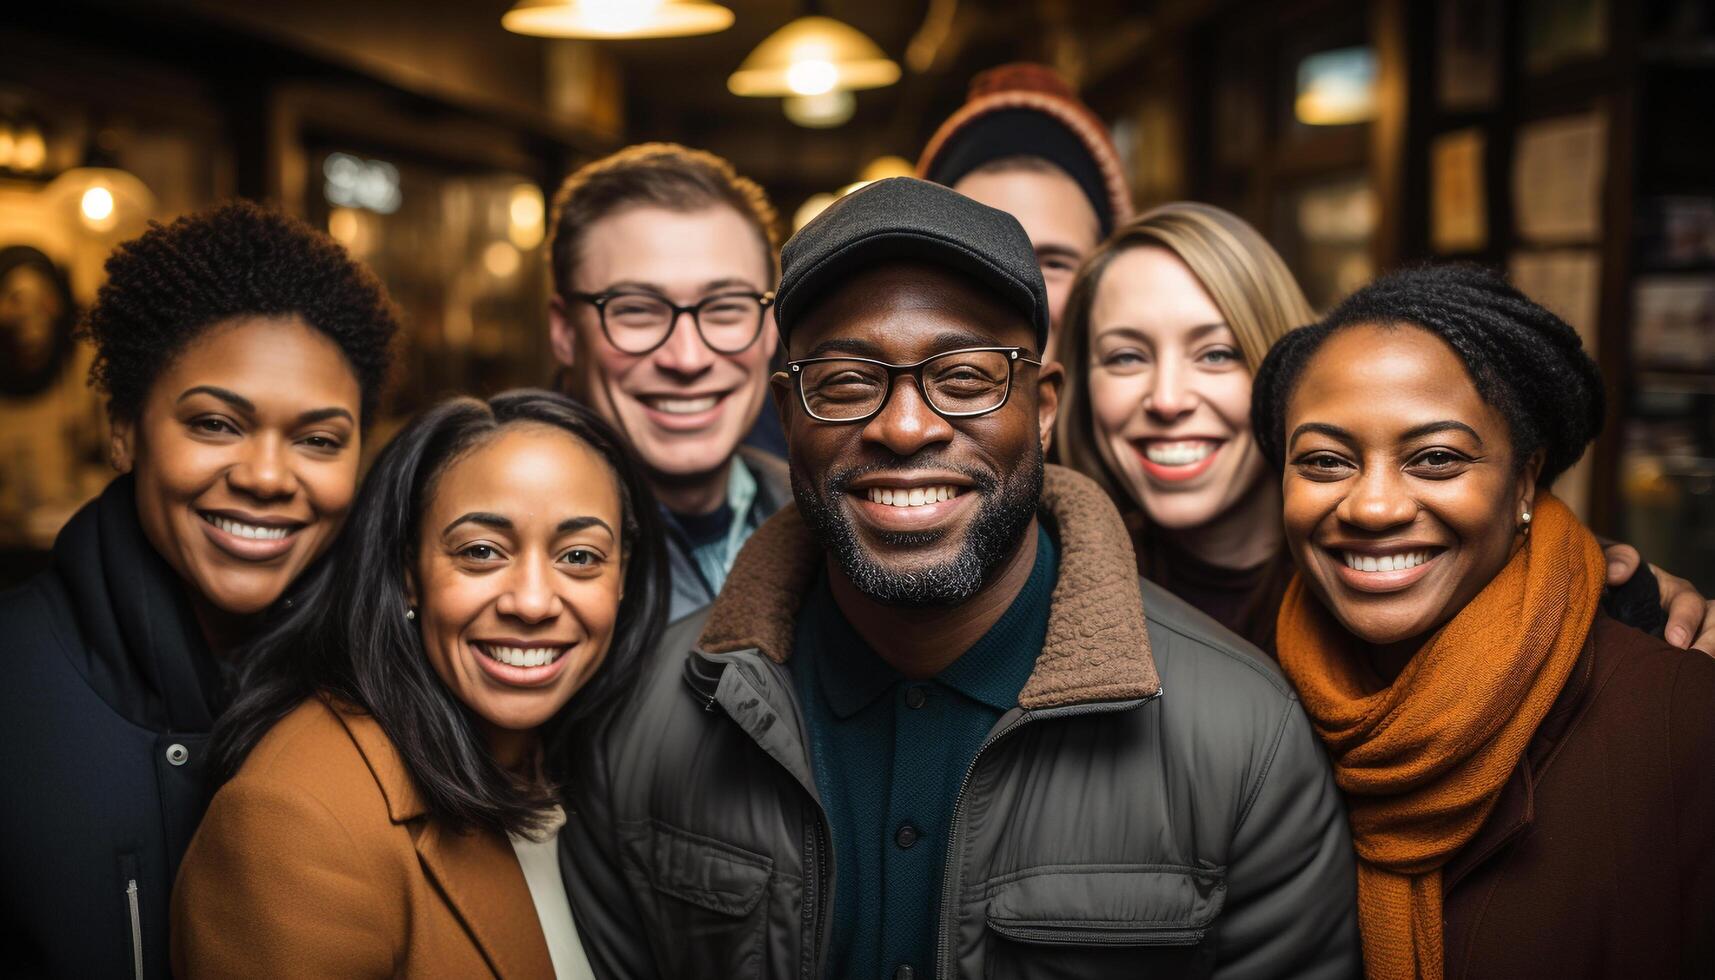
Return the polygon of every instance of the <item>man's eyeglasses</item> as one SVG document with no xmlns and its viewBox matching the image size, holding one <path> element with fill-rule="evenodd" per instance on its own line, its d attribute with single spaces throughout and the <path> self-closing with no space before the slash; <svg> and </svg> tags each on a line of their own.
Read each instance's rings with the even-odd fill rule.
<svg viewBox="0 0 1715 980">
<path fill-rule="evenodd" d="M 691 306 L 680 306 L 657 294 L 638 290 L 613 290 L 601 293 L 572 292 L 569 297 L 591 304 L 597 311 L 603 333 L 613 346 L 625 354 L 642 355 L 650 353 L 667 343 L 681 315 L 689 314 L 700 337 L 710 349 L 722 354 L 738 354 L 749 348 L 760 335 L 766 310 L 774 301 L 774 293 L 728 291 L 706 297 Z"/>
<path fill-rule="evenodd" d="M 803 407 L 810 416 L 822 422 L 845 423 L 866 421 L 878 414 L 888 401 L 895 377 L 904 374 L 912 376 L 929 407 L 944 418 L 959 419 L 983 415 L 1001 408 L 1009 398 L 1014 365 L 1021 363 L 1040 366 L 1042 362 L 1025 356 L 1026 349 L 1017 347 L 965 348 L 941 353 L 912 364 L 897 364 L 857 357 L 822 357 L 789 361 L 786 368 L 796 380 Z"/>
</svg>

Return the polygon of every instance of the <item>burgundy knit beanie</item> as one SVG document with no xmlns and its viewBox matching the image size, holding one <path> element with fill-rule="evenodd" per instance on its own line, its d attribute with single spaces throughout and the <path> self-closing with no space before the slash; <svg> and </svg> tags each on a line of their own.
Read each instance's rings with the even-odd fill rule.
<svg viewBox="0 0 1715 980">
<path fill-rule="evenodd" d="M 1103 122 L 1082 102 L 1059 74 L 1045 65 L 1022 62 L 995 67 L 977 75 L 971 83 L 967 102 L 941 125 L 926 146 L 917 164 L 918 176 L 950 187 L 965 175 L 991 161 L 1021 155 L 1041 157 L 1058 166 L 1077 182 L 1095 209 L 1104 236 L 1129 219 L 1133 211 L 1128 186 L 1119 155 Z"/>
</svg>

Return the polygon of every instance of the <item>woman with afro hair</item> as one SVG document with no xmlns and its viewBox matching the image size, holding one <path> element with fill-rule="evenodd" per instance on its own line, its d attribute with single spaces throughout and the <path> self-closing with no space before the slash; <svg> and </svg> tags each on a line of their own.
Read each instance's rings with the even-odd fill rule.
<svg viewBox="0 0 1715 980">
<path fill-rule="evenodd" d="M 1374 979 L 1505 976 L 1708 977 L 1715 947 L 1715 661 L 1619 623 L 1607 612 L 1603 550 L 1550 488 L 1598 432 L 1604 415 L 1601 379 L 1573 329 L 1490 272 L 1455 266 L 1398 272 L 1356 292 L 1320 323 L 1291 332 L 1271 349 L 1258 372 L 1252 409 L 1259 447 L 1281 475 L 1285 539 L 1299 570 L 1287 589 L 1276 632 L 1278 657 L 1327 749 L 1346 801 L 1358 860 L 1359 914 L 1367 974 Z"/>
<path fill-rule="evenodd" d="M 292 585 L 332 544 L 355 494 L 362 443 L 390 369 L 397 318 L 380 282 L 332 240 L 294 219 L 249 203 L 231 203 L 152 229 L 117 249 L 83 329 L 97 350 L 90 380 L 107 399 L 115 480 L 65 526 L 54 545 L 51 569 L 0 598 L 0 648 L 9 674 L 0 688 L 0 787 L 0 933 L 9 971 L 32 976 L 164 977 L 168 974 L 167 911 L 175 870 L 207 803 L 203 749 L 224 703 L 234 654 L 275 608 L 290 605 Z"/>
</svg>

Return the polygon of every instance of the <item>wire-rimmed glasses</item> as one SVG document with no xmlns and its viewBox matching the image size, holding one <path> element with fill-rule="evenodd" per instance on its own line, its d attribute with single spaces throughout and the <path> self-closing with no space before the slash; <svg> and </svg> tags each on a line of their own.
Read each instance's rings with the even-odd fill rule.
<svg viewBox="0 0 1715 980">
<path fill-rule="evenodd" d="M 570 297 L 595 306 L 604 335 L 615 348 L 629 355 L 649 354 L 664 345 L 670 337 L 681 315 L 689 314 L 702 341 L 713 351 L 723 354 L 738 354 L 749 348 L 761 334 L 767 308 L 774 302 L 774 293 L 731 290 L 710 295 L 689 306 L 681 306 L 654 292 L 625 289 L 595 293 L 571 292 Z"/>
<path fill-rule="evenodd" d="M 889 400 L 895 377 L 904 374 L 912 376 L 930 409 L 948 419 L 970 418 L 992 412 L 1003 406 L 1009 397 L 1014 365 L 1021 363 L 1040 366 L 1042 361 L 1026 357 L 1025 347 L 981 347 L 946 351 L 912 364 L 896 364 L 858 357 L 820 357 L 789 361 L 786 368 L 796 380 L 802 406 L 810 416 L 822 422 L 845 423 L 866 421 L 878 414 Z"/>
</svg>

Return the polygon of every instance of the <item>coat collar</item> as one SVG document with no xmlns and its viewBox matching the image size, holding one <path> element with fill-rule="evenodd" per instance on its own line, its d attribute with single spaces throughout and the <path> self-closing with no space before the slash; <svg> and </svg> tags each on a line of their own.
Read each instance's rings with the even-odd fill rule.
<svg viewBox="0 0 1715 980">
<path fill-rule="evenodd" d="M 219 665 L 208 649 L 197 624 L 185 584 L 148 541 L 137 514 L 134 477 L 123 474 L 112 481 L 97 499 L 85 505 L 58 534 L 53 550 L 54 574 L 69 598 L 75 620 L 67 644 L 90 686 L 117 712 L 135 724 L 158 731 L 208 732 L 225 701 Z"/>
<path fill-rule="evenodd" d="M 1060 554 L 1059 578 L 1052 596 L 1046 640 L 1018 702 L 1025 709 L 1053 708 L 1080 702 L 1125 700 L 1154 696 L 1160 685 L 1149 642 L 1136 566 L 1123 522 L 1106 495 L 1090 480 L 1064 467 L 1046 465 L 1040 515 L 1057 535 Z M 795 505 L 789 505 L 756 530 L 738 556 L 726 584 L 710 611 L 698 649 L 715 654 L 754 648 L 779 664 L 790 657 L 796 615 L 824 553 L 815 545 Z"/>
<path fill-rule="evenodd" d="M 333 703 L 332 708 L 361 753 L 385 799 L 392 823 L 409 825 L 420 861 L 498 978 L 553 977 L 553 967 L 532 898 L 516 854 L 505 836 L 493 830 L 474 830 L 457 834 L 429 816 L 427 804 L 412 780 L 399 753 L 373 716 L 347 705 Z"/>
</svg>

